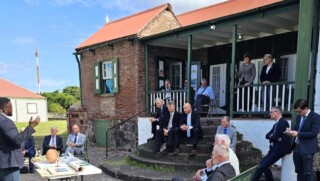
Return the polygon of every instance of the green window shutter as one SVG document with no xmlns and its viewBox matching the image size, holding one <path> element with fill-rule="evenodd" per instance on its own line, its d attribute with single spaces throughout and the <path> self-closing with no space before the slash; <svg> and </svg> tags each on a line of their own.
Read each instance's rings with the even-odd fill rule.
<svg viewBox="0 0 320 181">
<path fill-rule="evenodd" d="M 119 91 L 119 85 L 118 72 L 119 68 L 118 70 L 118 61 L 117 59 L 113 59 L 112 61 L 113 65 L 113 75 L 112 73 L 113 77 L 113 93 L 118 93 Z"/>
<path fill-rule="evenodd" d="M 94 65 L 93 69 L 95 70 L 93 70 L 94 74 L 94 93 L 97 94 L 101 94 L 101 93 L 103 89 L 101 85 L 101 62 L 96 62 Z"/>
</svg>

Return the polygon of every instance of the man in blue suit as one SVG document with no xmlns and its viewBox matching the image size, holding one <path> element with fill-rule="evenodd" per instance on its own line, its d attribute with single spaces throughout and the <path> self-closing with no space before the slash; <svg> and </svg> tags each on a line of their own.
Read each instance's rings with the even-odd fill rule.
<svg viewBox="0 0 320 181">
<path fill-rule="evenodd" d="M 298 99 L 294 105 L 294 109 L 297 114 L 296 123 L 293 130 L 290 132 L 295 138 L 292 146 L 293 150 L 293 159 L 295 166 L 295 171 L 297 174 L 297 181 L 314 181 L 313 164 L 313 158 L 314 154 L 318 151 L 318 145 L 317 136 L 319 132 L 320 124 L 320 115 L 313 112 L 308 108 L 308 104 L 307 100 L 303 99 Z"/>
<path fill-rule="evenodd" d="M 291 153 L 290 137 L 284 134 L 288 127 L 289 129 L 289 124 L 287 120 L 283 118 L 282 117 L 282 111 L 281 107 L 272 107 L 270 114 L 271 119 L 275 120 L 276 122 L 272 128 L 266 135 L 266 139 L 268 139 L 270 144 L 269 149 L 269 151 L 265 157 L 261 160 L 260 164 L 255 173 L 253 177 L 252 181 L 258 181 L 263 172 L 267 181 L 272 181 L 274 180 L 272 173 L 269 167 L 279 160 L 281 158 L 287 154 Z"/>
<path fill-rule="evenodd" d="M 58 134 L 57 136 L 58 130 L 58 128 L 54 126 L 52 126 L 51 129 L 51 134 L 47 136 L 45 136 L 43 143 L 43 153 L 41 154 L 45 155 L 48 150 L 51 149 L 55 149 L 61 154 L 62 154 L 62 150 L 63 146 L 62 141 L 62 136 L 61 138 Z"/>
<path fill-rule="evenodd" d="M 28 157 L 29 161 L 29 171 L 30 173 L 34 173 L 34 166 L 32 162 L 31 161 L 32 158 L 35 157 L 36 152 L 35 151 L 35 144 L 33 136 L 32 136 L 28 138 L 27 139 L 26 141 L 22 143 L 22 152 L 23 156 Z M 26 128 L 21 128 L 21 133 L 24 129 Z"/>
<path fill-rule="evenodd" d="M 78 155 L 82 154 L 84 150 L 84 146 L 86 141 L 86 136 L 83 134 L 82 134 L 79 132 L 80 130 L 78 126 L 79 125 L 73 125 L 72 128 L 72 134 L 69 134 L 66 141 L 67 147 L 65 151 L 65 154 L 68 154 L 69 152 L 74 155 Z"/>
<path fill-rule="evenodd" d="M 30 119 L 29 124 L 24 131 L 19 133 L 15 124 L 6 116 L 12 116 L 13 114 L 11 100 L 5 97 L 0 97 L 0 161 L 1 159 L 0 166 L 0 175 L 1 181 L 20 181 L 20 167 L 24 166 L 22 152 L 21 147 L 21 143 L 29 137 L 35 132 L 34 128 L 39 124 L 40 118 L 38 117 L 34 120 Z"/>
</svg>

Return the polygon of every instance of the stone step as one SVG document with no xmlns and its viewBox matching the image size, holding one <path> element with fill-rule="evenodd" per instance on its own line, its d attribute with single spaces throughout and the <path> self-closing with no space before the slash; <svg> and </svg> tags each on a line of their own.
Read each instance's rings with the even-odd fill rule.
<svg viewBox="0 0 320 181">
<path fill-rule="evenodd" d="M 133 165 L 126 162 L 125 156 L 120 160 L 115 160 L 109 159 L 104 161 L 100 166 L 104 173 L 108 174 L 112 177 L 122 180 L 129 181 L 169 181 L 173 178 L 171 177 L 177 176 L 182 178 L 187 181 L 192 181 L 192 176 L 193 176 L 195 172 L 181 172 L 173 170 L 166 170 L 162 171 L 153 169 L 147 169 L 142 167 L 134 166 Z"/>
<path fill-rule="evenodd" d="M 196 163 L 194 162 L 186 162 L 179 160 L 174 162 L 170 161 L 158 160 L 154 158 L 154 159 L 147 158 L 143 157 L 141 157 L 133 153 L 131 154 L 129 154 L 128 158 L 133 161 L 138 162 L 136 163 L 142 164 L 153 167 L 157 168 L 158 167 L 170 169 L 172 169 L 176 171 L 183 172 L 195 173 L 198 169 L 205 167 L 205 162 Z M 158 153 L 153 155 L 155 155 L 155 158 L 157 154 L 161 154 L 163 153 Z M 186 157 L 187 157 L 187 155 L 183 155 Z M 168 156 L 172 156 L 172 157 L 174 156 L 170 155 Z"/>
<path fill-rule="evenodd" d="M 181 146 L 181 153 L 177 154 L 179 155 L 175 155 L 172 153 L 165 153 L 159 152 L 155 153 L 149 148 L 145 146 L 140 146 L 139 149 L 138 153 L 139 157 L 143 157 L 144 158 L 157 160 L 162 161 L 176 162 L 191 163 L 195 164 L 196 163 L 205 163 L 205 161 L 211 157 L 211 151 L 210 151 L 206 153 L 198 153 L 198 155 L 193 157 L 189 157 L 190 150 L 188 153 L 187 150 L 183 150 Z"/>
<path fill-rule="evenodd" d="M 236 152 L 246 151 L 250 151 L 252 148 L 252 143 L 247 141 L 239 141 L 241 142 L 237 142 L 236 148 Z"/>
<path fill-rule="evenodd" d="M 216 133 L 217 127 L 219 126 L 202 126 L 201 129 L 202 127 L 203 135 L 206 136 L 210 136 L 210 135 L 214 136 Z M 237 135 L 237 141 L 242 141 L 243 139 L 243 135 L 239 133 Z"/>
<path fill-rule="evenodd" d="M 260 150 L 253 149 L 249 151 L 241 151 L 236 153 L 237 156 L 239 160 L 242 160 L 240 161 L 244 160 L 248 161 L 261 160 L 262 156 L 262 154 Z"/>
<path fill-rule="evenodd" d="M 251 168 L 256 165 L 260 163 L 259 162 L 262 160 L 260 159 L 256 160 L 247 160 L 239 161 L 240 171 L 241 172 L 242 172 L 250 168 Z"/>
<path fill-rule="evenodd" d="M 220 119 L 222 118 L 218 117 L 220 118 L 205 118 L 201 117 L 200 120 L 200 125 L 203 126 L 216 126 L 220 125 Z"/>
</svg>

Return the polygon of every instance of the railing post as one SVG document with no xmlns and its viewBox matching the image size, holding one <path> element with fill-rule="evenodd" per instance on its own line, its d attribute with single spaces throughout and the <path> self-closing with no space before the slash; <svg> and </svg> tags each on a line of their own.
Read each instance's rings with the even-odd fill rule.
<svg viewBox="0 0 320 181">
<path fill-rule="evenodd" d="M 148 58 L 149 60 L 148 55 L 148 45 L 146 44 L 144 45 L 145 57 L 145 101 L 146 101 L 145 105 L 149 105 L 149 94 L 148 96 L 149 92 L 149 62 Z M 150 115 L 150 111 L 147 111 L 147 115 L 149 116 Z"/>
<path fill-rule="evenodd" d="M 187 91 L 187 102 L 190 102 L 190 93 L 191 91 L 190 89 L 191 85 L 190 87 L 191 83 L 191 63 L 192 59 L 191 61 L 192 57 L 192 35 L 189 35 L 188 38 L 188 54 L 187 69 L 187 78 L 188 82 Z"/>
<path fill-rule="evenodd" d="M 230 104 L 229 111 L 230 109 L 229 116 L 231 118 L 233 118 L 233 111 L 234 100 L 233 102 L 234 96 L 234 77 L 235 79 L 234 73 L 236 56 L 236 52 L 237 36 L 237 24 L 234 24 L 232 30 L 232 58 L 230 74 L 231 74 L 230 89 Z"/>
</svg>

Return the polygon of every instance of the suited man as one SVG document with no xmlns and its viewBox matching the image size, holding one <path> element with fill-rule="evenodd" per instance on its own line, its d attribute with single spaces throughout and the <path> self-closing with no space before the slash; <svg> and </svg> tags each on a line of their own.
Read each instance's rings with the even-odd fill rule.
<svg viewBox="0 0 320 181">
<path fill-rule="evenodd" d="M 291 153 L 290 137 L 289 136 L 284 134 L 284 133 L 288 127 L 289 129 L 289 124 L 287 120 L 283 118 L 282 117 L 282 111 L 281 107 L 273 107 L 272 108 L 269 114 L 270 114 L 271 119 L 275 121 L 276 122 L 272 128 L 266 135 L 266 139 L 268 139 L 270 144 L 269 149 L 269 151 L 266 156 L 262 159 L 258 168 L 257 168 L 252 180 L 254 181 L 258 181 L 263 172 L 264 173 L 266 180 L 270 181 L 274 180 L 270 167 L 272 165 L 280 159 L 287 154 Z"/>
<path fill-rule="evenodd" d="M 165 114 L 162 122 L 160 122 L 159 129 L 157 130 L 155 142 L 155 148 L 154 152 L 159 152 L 160 150 L 161 143 L 163 143 L 165 137 L 166 139 L 167 137 L 166 150 L 164 151 L 168 152 L 170 152 L 172 151 L 172 147 L 174 143 L 174 130 L 179 126 L 180 116 L 181 115 L 179 112 L 175 111 L 175 105 L 173 101 L 169 101 L 171 102 L 168 102 L 168 112 Z"/>
<path fill-rule="evenodd" d="M 68 154 L 69 152 L 74 155 L 79 155 L 84 151 L 84 147 L 86 140 L 86 136 L 83 134 L 82 134 L 79 132 L 80 130 L 78 126 L 79 125 L 73 125 L 72 128 L 72 134 L 69 134 L 66 141 L 67 147 L 65 151 L 65 154 Z"/>
<path fill-rule="evenodd" d="M 320 116 L 316 113 L 312 112 L 308 107 L 308 102 L 304 99 L 298 99 L 294 105 L 294 109 L 297 114 L 296 121 L 296 125 L 294 126 L 294 130 L 290 131 L 290 135 L 295 137 L 292 147 L 293 149 L 293 159 L 295 167 L 295 171 L 297 174 L 297 181 L 314 181 L 313 164 L 313 156 L 318 150 L 317 134 L 319 133 L 320 123 Z"/>
<path fill-rule="evenodd" d="M 216 131 L 216 135 L 219 134 L 225 134 L 229 136 L 231 141 L 230 147 L 235 153 L 236 149 L 237 137 L 237 133 L 236 129 L 231 126 L 230 123 L 230 118 L 227 116 L 223 116 L 220 122 L 220 126 L 218 126 Z"/>
<path fill-rule="evenodd" d="M 162 120 L 164 116 L 168 111 L 168 108 L 164 105 L 164 101 L 160 98 L 158 98 L 155 100 L 157 109 L 157 113 L 155 117 L 149 119 L 151 123 L 152 129 L 151 127 L 151 132 L 153 135 L 153 137 L 148 139 L 148 141 L 152 141 L 155 140 L 156 133 L 157 129 L 157 125 L 160 125 L 160 123 Z"/>
<path fill-rule="evenodd" d="M 193 148 L 189 156 L 193 156 L 197 155 L 197 145 L 200 137 L 202 133 L 202 131 L 200 123 L 200 117 L 198 113 L 192 111 L 191 105 L 189 103 L 185 103 L 183 107 L 184 111 L 184 113 L 182 113 L 179 125 L 179 127 L 175 128 L 175 145 L 176 143 L 174 154 L 175 155 L 179 154 L 181 151 L 179 146 L 180 142 L 180 136 L 183 136 L 187 138 L 193 138 Z"/>
<path fill-rule="evenodd" d="M 265 54 L 264 58 L 264 64 L 265 64 L 262 69 L 260 75 L 260 80 L 263 84 L 267 85 L 270 83 L 279 82 L 281 77 L 281 70 L 279 66 L 277 64 L 273 63 L 273 58 L 271 54 Z M 267 86 L 266 95 L 266 101 L 267 105 L 268 105 L 270 98 L 270 86 Z M 262 90 L 262 101 L 264 101 L 264 90 Z M 273 92 L 272 93 L 273 97 L 275 97 L 275 88 L 273 88 Z"/>
<path fill-rule="evenodd" d="M 0 178 L 5 181 L 10 180 L 20 180 L 20 167 L 24 166 L 21 144 L 23 142 L 35 132 L 35 127 L 40 123 L 40 118 L 38 117 L 32 121 L 32 118 L 30 119 L 29 124 L 24 131 L 19 133 L 16 126 L 13 121 L 6 116 L 12 116 L 13 114 L 11 100 L 5 97 L 0 97 L 0 161 L 1 159 L 0 166 Z"/>
<path fill-rule="evenodd" d="M 44 137 L 43 146 L 43 153 L 41 154 L 45 155 L 48 150 L 51 149 L 56 149 L 61 155 L 62 153 L 63 145 L 62 136 L 61 138 L 58 134 L 57 136 L 58 130 L 59 129 L 55 126 L 52 126 L 50 132 L 51 130 L 51 134 L 47 136 Z"/>
<path fill-rule="evenodd" d="M 33 136 L 32 136 L 28 138 L 22 143 L 22 155 L 26 157 L 28 157 L 29 161 L 29 171 L 30 173 L 34 173 L 34 166 L 32 162 L 31 161 L 32 158 L 35 157 L 35 144 Z M 22 128 L 20 130 L 22 131 L 26 128 Z"/>
</svg>

